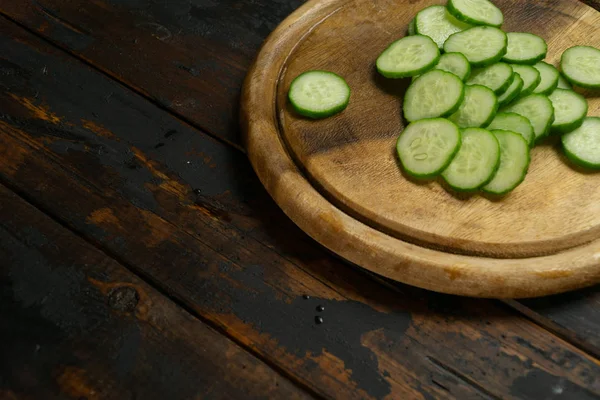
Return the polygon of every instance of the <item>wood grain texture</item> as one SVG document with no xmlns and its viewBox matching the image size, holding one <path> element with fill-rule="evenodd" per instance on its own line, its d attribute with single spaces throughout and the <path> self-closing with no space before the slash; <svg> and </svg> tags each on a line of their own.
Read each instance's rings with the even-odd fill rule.
<svg viewBox="0 0 600 400">
<path fill-rule="evenodd" d="M 223 336 L 190 315 L 114 261 L 37 210 L 0 185 L 0 329 L 2 361 L 0 365 L 0 398 L 31 399 L 128 399 L 257 398 L 300 399 L 312 398 L 260 361 Z"/>
<path fill-rule="evenodd" d="M 119 0 L 88 1 L 70 0 L 34 0 L 16 1 L 0 0 L 0 12 L 24 25 L 60 46 L 92 63 L 102 70 L 152 99 L 161 106 L 180 115 L 214 135 L 239 146 L 238 111 L 239 91 L 247 69 L 264 39 L 277 24 L 304 1 L 300 0 L 263 0 L 255 2 L 235 0 L 210 1 L 198 0 L 171 0 L 167 2 L 148 0 L 123 1 Z"/>
<path fill-rule="evenodd" d="M 392 2 L 340 1 L 306 3 L 270 36 L 248 76 L 244 90 L 242 121 L 247 137 L 250 159 L 263 184 L 290 218 L 316 240 L 348 260 L 384 276 L 428 289 L 471 296 L 498 297 L 531 297 L 556 293 L 594 284 L 600 280 L 598 202 L 600 194 L 600 174 L 582 174 L 566 165 L 550 145 L 534 149 L 534 160 L 526 182 L 505 200 L 494 202 L 481 197 L 454 198 L 436 184 L 419 185 L 403 177 L 395 159 L 394 142 L 401 128 L 399 95 L 403 94 L 405 82 L 383 83 L 374 72 L 373 62 L 385 44 L 403 35 L 410 18 L 429 1 L 412 2 L 408 5 Z M 507 24 L 529 28 L 549 40 L 553 62 L 562 49 L 575 43 L 600 44 L 600 35 L 588 34 L 589 28 L 600 24 L 600 13 L 576 1 L 566 0 L 551 3 L 498 1 L 506 12 Z M 355 90 L 348 109 L 334 118 L 315 122 L 298 118 L 286 107 L 285 94 L 290 80 L 303 70 L 316 68 L 328 69 L 343 75 Z M 590 98 L 590 114 L 599 114 L 600 98 Z M 300 170 L 289 155 L 288 148 L 300 165 Z M 273 112 L 272 101 L 278 101 L 277 113 Z"/>
<path fill-rule="evenodd" d="M 552 389 L 585 399 L 600 395 L 600 368 L 594 359 L 541 328 L 490 301 L 440 295 L 404 286 L 398 291 L 388 290 L 320 249 L 288 221 L 261 188 L 244 156 L 194 130 L 117 84 L 8 24 L 0 27 L 5 76 L 0 97 L 0 179 L 55 218 L 98 245 L 128 267 L 235 340 L 316 393 L 329 398 L 485 398 L 532 399 L 552 395 Z M 323 325 L 314 325 L 317 305 L 325 306 Z"/>
<path fill-rule="evenodd" d="M 172 85 L 184 80 L 188 92 L 197 86 L 185 80 L 220 82 L 222 91 L 212 84 L 195 93 L 195 98 L 205 99 L 205 93 L 209 93 L 211 108 L 200 108 L 196 114 L 187 114 L 196 124 L 208 127 L 215 134 L 224 133 L 223 125 L 210 123 L 215 118 L 226 121 L 236 116 L 228 112 L 237 108 L 237 95 L 218 97 L 224 93 L 237 93 L 244 71 L 258 47 L 260 42 L 276 24 L 301 2 L 287 1 L 237 2 L 225 0 L 210 4 L 210 12 L 198 13 L 188 22 L 184 10 L 192 11 L 193 6 L 206 7 L 207 2 L 191 1 L 189 9 L 176 2 L 169 2 L 173 7 L 141 0 L 127 3 L 111 2 L 77 2 L 71 1 L 51 2 L 42 0 L 35 2 L 0 2 L 0 10 L 54 43 L 84 58 L 118 79 L 142 91 L 163 105 L 169 105 Z M 346 270 L 325 256 L 298 232 L 290 238 L 289 232 L 296 232 L 293 227 L 283 224 L 283 228 L 272 226 L 282 219 L 265 196 L 246 195 L 237 190 L 231 190 L 226 202 L 202 195 L 200 200 L 214 218 L 231 219 L 231 223 L 299 264 L 320 259 L 319 268 L 329 270 L 337 283 L 338 269 Z M 552 297 L 553 308 L 543 306 L 544 301 L 527 303 L 532 309 L 519 305 L 530 315 L 535 315 L 536 321 L 564 328 L 567 337 L 573 340 L 578 337 L 587 349 L 599 340 L 598 330 L 588 329 L 588 324 L 598 324 L 593 308 L 582 308 L 579 301 L 572 305 L 571 295 Z M 202 62 L 172 65 L 168 56 L 177 53 L 167 51 L 166 47 L 182 49 L 183 57 L 197 57 Z M 238 171 L 247 167 L 232 151 L 230 156 L 219 155 L 219 150 L 205 150 L 206 158 L 233 159 Z M 225 187 L 240 186 L 219 168 L 219 180 L 226 182 Z M 582 312 L 579 324 L 568 317 L 570 306 Z M 582 303 L 594 304 L 597 289 L 587 291 Z M 600 11 L 600 3 L 596 0 L 585 0 L 586 4 Z M 93 37 L 94 51 L 84 51 L 85 45 L 93 40 L 88 37 Z M 180 172 L 188 181 L 200 186 L 190 174 Z M 169 30 L 173 40 L 164 40 L 167 33 L 162 27 L 176 27 Z M 553 8 L 554 2 L 538 2 L 540 7 Z M 213 47 L 208 57 L 204 56 L 205 46 Z M 240 53 L 244 55 L 245 63 L 236 61 Z M 176 110 L 181 106 L 176 101 L 169 109 Z M 160 52 L 152 51 L 155 45 L 162 46 Z M 224 136 L 236 138 L 236 134 L 225 132 Z M 256 183 L 250 178 L 246 187 L 251 187 Z M 210 33 L 208 40 L 202 40 L 203 33 Z M 559 314 L 551 311 L 557 307 L 564 311 Z M 170 160 L 171 167 L 180 168 L 176 162 Z M 148 24 L 135 25 L 137 19 Z M 157 139 L 156 147 L 166 143 Z M 256 199 L 249 208 L 248 199 Z M 232 73 L 231 64 L 239 67 Z M 105 24 L 104 18 L 108 18 L 112 23 Z M 115 44 L 122 51 L 113 51 Z M 111 93 L 104 93 L 109 102 Z M 243 22 L 231 24 L 236 18 Z M 169 139 L 177 138 L 178 134 L 172 134 Z M 106 116 L 98 115 L 100 121 Z M 236 124 L 227 121 L 227 126 Z M 192 29 L 199 25 L 203 29 Z"/>
</svg>

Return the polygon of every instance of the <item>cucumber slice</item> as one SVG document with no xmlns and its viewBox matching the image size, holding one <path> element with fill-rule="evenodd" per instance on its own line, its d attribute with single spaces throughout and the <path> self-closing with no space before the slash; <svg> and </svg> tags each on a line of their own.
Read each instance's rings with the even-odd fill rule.
<svg viewBox="0 0 600 400">
<path fill-rule="evenodd" d="M 499 94 L 503 93 L 510 85 L 514 79 L 512 67 L 505 63 L 498 63 L 482 68 L 473 70 L 471 76 L 467 81 L 467 85 L 471 85 L 476 84 L 485 86 L 494 91 L 494 93 Z"/>
<path fill-rule="evenodd" d="M 415 26 L 415 18 L 413 18 L 410 22 L 408 26 L 407 32 L 409 36 L 413 35 L 416 33 Z"/>
<path fill-rule="evenodd" d="M 555 119 L 551 126 L 552 130 L 558 133 L 567 133 L 581 126 L 588 110 L 588 104 L 585 98 L 572 90 L 556 88 L 548 97 L 552 103 L 555 115 Z"/>
<path fill-rule="evenodd" d="M 451 15 L 444 6 L 438 5 L 425 8 L 418 13 L 415 18 L 416 22 L 415 26 L 415 30 L 417 34 L 428 36 L 442 49 L 447 38 L 454 33 L 462 31 L 472 27 L 470 25 L 458 20 Z"/>
<path fill-rule="evenodd" d="M 446 71 L 454 74 L 459 77 L 463 81 L 467 80 L 471 73 L 471 68 L 470 64 L 464 55 L 460 53 L 444 53 L 440 58 L 439 62 L 434 68 Z"/>
<path fill-rule="evenodd" d="M 596 169 L 600 169 L 600 118 L 596 117 L 587 117 L 580 127 L 562 136 L 562 143 L 566 154 L 569 159 L 576 164 L 585 167 Z"/>
<path fill-rule="evenodd" d="M 553 92 L 556 88 L 558 84 L 559 73 L 557 69 L 551 65 L 544 62 L 537 62 L 534 66 L 540 73 L 541 77 L 541 81 L 534 91 L 534 93 L 539 94 L 549 94 Z"/>
<path fill-rule="evenodd" d="M 529 146 L 521 135 L 514 132 L 501 130 L 492 131 L 499 143 L 500 147 L 500 163 L 497 171 L 491 181 L 481 189 L 485 192 L 498 195 L 503 195 L 511 191 L 524 181 L 530 162 L 530 153 Z"/>
<path fill-rule="evenodd" d="M 547 53 L 547 45 L 543 38 L 533 34 L 518 32 L 511 32 L 507 34 L 508 41 L 507 52 L 503 58 L 503 61 L 515 64 L 523 64 L 532 65 L 544 59 Z"/>
<path fill-rule="evenodd" d="M 509 112 L 504 112 L 497 114 L 492 122 L 487 127 L 488 130 L 505 130 L 515 132 L 520 134 L 528 144 L 528 146 L 532 147 L 535 137 L 533 127 L 528 119 L 518 114 Z"/>
<path fill-rule="evenodd" d="M 524 83 L 519 97 L 525 97 L 533 93 L 541 81 L 541 75 L 539 71 L 532 66 L 524 65 L 520 65 L 512 64 L 513 71 L 517 73 L 522 79 Z"/>
<path fill-rule="evenodd" d="M 562 89 L 569 89 L 569 90 L 573 89 L 571 84 L 565 79 L 563 75 L 559 73 L 558 84 L 557 88 Z"/>
<path fill-rule="evenodd" d="M 537 143 L 548 134 L 550 127 L 554 120 L 554 110 L 551 102 L 547 96 L 539 94 L 533 94 L 520 99 L 503 109 L 502 112 L 512 112 L 521 115 L 529 120 L 534 130 L 535 140 Z"/>
<path fill-rule="evenodd" d="M 410 122 L 426 118 L 432 118 L 445 116 L 453 114 L 457 110 L 464 98 L 464 84 L 457 76 L 451 73 L 439 70 L 431 70 L 416 79 L 409 87 L 406 92 L 403 105 L 404 117 Z"/>
<path fill-rule="evenodd" d="M 483 67 L 497 62 L 506 54 L 507 44 L 507 38 L 505 33 L 497 28 L 485 26 L 477 26 L 451 35 L 444 44 L 444 52 L 458 52 L 463 54 L 472 65 L 474 67 Z"/>
<path fill-rule="evenodd" d="M 292 81 L 288 94 L 289 100 L 295 111 L 299 114 L 313 119 L 324 118 L 338 113 L 342 111 L 347 107 L 350 96 L 350 89 L 345 80 L 336 74 L 328 71 L 313 70 L 302 73 Z"/>
<path fill-rule="evenodd" d="M 504 20 L 502 12 L 494 4 L 487 0 L 448 0 L 448 10 L 453 16 L 462 21 L 475 25 L 487 25 L 495 27 L 499 27 L 503 24 Z"/>
<path fill-rule="evenodd" d="M 446 53 L 442 54 L 437 64 L 432 69 L 437 69 L 452 73 L 464 81 L 470 76 L 471 72 L 471 68 L 469 63 L 465 57 L 460 53 Z M 412 81 L 416 80 L 418 76 L 412 77 Z"/>
<path fill-rule="evenodd" d="M 484 129 L 476 128 L 468 128 L 461 132 L 462 144 L 457 154 L 442 175 L 449 186 L 458 191 L 467 191 L 474 190 L 488 183 L 493 177 L 499 165 L 500 157 L 499 143 L 495 136 L 490 132 Z"/>
<path fill-rule="evenodd" d="M 436 118 L 432 119 L 425 119 L 414 122 L 408 125 L 401 134 L 397 142 L 397 152 L 402 165 L 406 172 L 410 175 L 417 178 L 429 178 L 439 175 L 449 164 L 458 150 L 461 142 L 460 133 L 458 127 L 448 120 L 441 118 Z"/>
<path fill-rule="evenodd" d="M 573 84 L 585 88 L 596 89 L 600 88 L 600 50 L 590 46 L 574 46 L 563 52 L 561 59 L 561 68 L 567 79 Z"/>
<path fill-rule="evenodd" d="M 485 126 L 491 122 L 495 115 L 498 109 L 498 100 L 493 91 L 484 86 L 479 85 L 465 86 L 465 97 L 457 112 L 451 115 L 448 119 L 453 122 L 461 128 L 476 128 Z"/>
<path fill-rule="evenodd" d="M 386 49 L 381 53 L 376 62 L 377 69 L 380 74 L 388 78 L 401 78 L 411 76 L 418 75 L 428 70 L 438 62 L 440 56 L 439 49 L 432 39 L 426 36 L 418 35 L 414 35 L 405 37 L 394 42 Z"/>
<path fill-rule="evenodd" d="M 503 106 L 510 103 L 512 101 L 519 95 L 522 89 L 523 85 L 523 80 L 518 74 L 514 73 L 513 83 L 507 88 L 505 92 L 501 94 L 498 98 L 498 102 L 500 106 Z"/>
</svg>

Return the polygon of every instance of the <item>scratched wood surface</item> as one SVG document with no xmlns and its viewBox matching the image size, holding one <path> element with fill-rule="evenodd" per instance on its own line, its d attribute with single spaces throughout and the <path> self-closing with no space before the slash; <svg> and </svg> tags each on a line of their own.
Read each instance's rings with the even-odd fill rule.
<svg viewBox="0 0 600 400">
<path fill-rule="evenodd" d="M 554 310 L 563 308 L 566 312 L 545 315 L 561 322 L 567 331 L 556 336 L 498 303 L 437 295 L 405 286 L 387 287 L 327 254 L 288 221 L 262 189 L 242 152 L 213 140 L 112 80 L 82 63 L 8 23 L 0 25 L 2 56 L 0 152 L 0 180 L 53 218 L 102 249 L 153 286 L 317 396 L 336 398 L 546 398 L 561 392 L 576 398 L 598 397 L 598 364 L 593 355 L 584 354 L 571 332 L 580 333 L 585 345 L 598 338 L 593 321 L 583 324 L 581 318 L 565 319 L 571 299 L 555 299 Z M 97 68 L 106 71 L 120 63 L 118 54 Z M 595 292 L 587 292 L 585 299 L 593 306 Z M 314 324 L 315 315 L 322 315 L 324 324 Z M 13 3 L 0 2 L 3 13 Z M 239 11 L 251 17 L 251 6 Z M 588 313 L 581 300 L 580 315 Z M 326 307 L 321 314 L 314 309 L 319 305 Z M 143 9 L 140 2 L 126 4 Z"/>
<path fill-rule="evenodd" d="M 272 369 L 179 307 L 113 260 L 45 215 L 0 184 L 0 256 L 3 261 L 0 267 L 0 351 L 2 355 L 0 366 L 0 398 L 45 399 L 128 399 L 133 398 L 156 399 L 178 399 L 207 398 L 216 393 L 223 398 L 276 398 L 307 399 L 311 397 Z"/>
</svg>

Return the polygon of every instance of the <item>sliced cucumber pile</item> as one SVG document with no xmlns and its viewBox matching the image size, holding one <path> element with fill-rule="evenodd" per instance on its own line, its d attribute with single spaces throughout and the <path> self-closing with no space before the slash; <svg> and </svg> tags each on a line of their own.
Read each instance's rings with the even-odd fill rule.
<svg viewBox="0 0 600 400">
<path fill-rule="evenodd" d="M 446 119 L 440 118 L 433 119 L 425 119 L 414 122 L 408 125 L 399 138 L 397 142 L 397 152 L 402 165 L 407 173 L 412 176 L 418 178 L 430 178 L 439 175 L 449 164 L 460 147 L 461 141 L 459 129 L 456 125 Z"/>
<path fill-rule="evenodd" d="M 549 50 L 544 38 L 528 32 L 505 32 L 501 29 L 504 19 L 501 10 L 488 0 L 448 0 L 446 5 L 433 5 L 419 11 L 405 28 L 407 34 L 382 50 L 375 63 L 378 73 L 387 78 L 412 78 L 403 100 L 403 117 L 408 123 L 396 142 L 396 150 L 403 170 L 411 177 L 425 179 L 441 176 L 452 190 L 465 191 L 479 190 L 496 195 L 508 194 L 525 179 L 530 160 L 530 150 L 551 132 L 562 135 L 563 149 L 569 160 L 582 167 L 600 170 L 600 117 L 587 117 L 589 103 L 573 88 L 600 89 L 600 49 L 588 46 L 574 46 L 564 51 L 560 60 L 560 72 L 555 66 L 543 61 Z M 298 114 L 315 119 L 331 116 L 344 110 L 349 104 L 350 89 L 343 78 L 329 71 L 313 70 L 301 74 L 292 81 L 288 94 L 292 107 Z"/>
<path fill-rule="evenodd" d="M 414 34 L 414 35 L 405 37 L 392 43 L 388 48 L 381 53 L 376 62 L 376 66 L 379 73 L 388 78 L 400 78 L 418 75 L 428 70 L 436 64 L 440 57 L 439 49 L 432 39 L 426 36 Z"/>
<path fill-rule="evenodd" d="M 497 195 L 502 195 L 508 193 L 521 183 L 525 178 L 530 161 L 530 150 L 527 143 L 520 134 L 514 132 L 503 130 L 494 130 L 492 131 L 499 143 L 500 149 L 500 162 L 497 170 L 493 178 L 481 189 L 485 192 Z"/>
<path fill-rule="evenodd" d="M 462 144 L 457 154 L 443 173 L 442 176 L 449 186 L 453 189 L 459 191 L 470 191 L 478 189 L 488 183 L 493 177 L 498 168 L 500 160 L 500 150 L 498 141 L 492 133 L 484 129 L 476 128 L 469 128 L 461 131 L 461 136 Z"/>
<path fill-rule="evenodd" d="M 344 110 L 348 104 L 350 96 L 350 89 L 345 80 L 333 72 L 315 70 L 304 72 L 292 81 L 288 95 L 291 104 L 297 113 L 304 116 L 315 119 L 324 118 L 338 113 Z"/>
</svg>

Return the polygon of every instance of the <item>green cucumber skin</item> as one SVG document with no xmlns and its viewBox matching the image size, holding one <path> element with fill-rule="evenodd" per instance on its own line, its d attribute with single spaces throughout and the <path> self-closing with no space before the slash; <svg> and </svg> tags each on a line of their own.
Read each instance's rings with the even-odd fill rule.
<svg viewBox="0 0 600 400">
<path fill-rule="evenodd" d="M 536 83 L 532 83 L 530 87 L 526 89 L 522 90 L 523 91 L 519 94 L 518 98 L 521 98 L 526 97 L 532 94 L 537 87 L 541 81 L 541 74 L 538 73 L 538 77 L 534 82 Z"/>
<path fill-rule="evenodd" d="M 566 156 L 572 163 L 580 167 L 586 168 L 594 170 L 600 170 L 600 164 L 593 164 L 588 162 L 584 160 L 582 160 L 572 153 L 563 145 L 563 149 Z"/>
<path fill-rule="evenodd" d="M 414 35 L 416 32 L 415 27 L 416 21 L 414 17 L 410 22 L 408 26 L 407 33 L 410 36 Z"/>
<path fill-rule="evenodd" d="M 511 85 L 514 78 L 514 72 L 501 86 L 494 90 L 492 89 L 493 90 L 495 95 L 498 96 L 504 92 Z M 486 86 L 481 83 L 471 83 L 471 85 L 474 84 Z M 501 63 L 504 64 L 506 63 Z"/>
<path fill-rule="evenodd" d="M 444 55 L 460 55 L 465 61 L 467 66 L 467 70 L 464 77 L 458 77 L 464 82 L 466 82 L 469 78 L 471 74 L 472 70 L 471 65 L 466 58 L 462 53 L 454 52 L 450 52 L 448 53 L 444 53 Z M 451 71 L 447 71 L 445 72 L 449 72 Z"/>
<path fill-rule="evenodd" d="M 396 151 L 399 159 L 402 165 L 403 169 L 410 177 L 421 180 L 431 179 L 436 177 L 440 175 L 448 166 L 452 161 L 459 150 L 462 144 L 462 138 L 459 133 L 457 145 L 451 154 L 446 162 L 442 167 L 435 171 L 431 173 L 427 174 L 420 174 L 413 171 L 405 167 L 399 154 L 398 145 L 400 137 L 396 140 Z M 442 118 L 433 118 L 429 119 L 418 120 L 420 121 L 429 120 L 444 119 Z M 460 130 L 457 126 L 456 128 L 460 133 Z M 453 122 L 448 120 L 451 124 Z"/>
<path fill-rule="evenodd" d="M 499 101 L 499 106 L 503 107 L 504 106 L 509 104 L 520 95 L 522 89 L 524 84 L 523 80 L 519 76 L 518 78 L 520 81 L 520 83 L 516 89 L 515 88 L 512 94 L 511 94 L 506 98 L 502 100 L 502 102 Z M 518 75 L 519 74 L 515 73 L 513 74 L 514 78 L 512 79 L 517 79 L 516 75 Z"/>
<path fill-rule="evenodd" d="M 511 187 L 503 191 L 497 192 L 490 190 L 488 190 L 482 187 L 482 192 L 493 195 L 502 196 L 508 194 L 521 184 L 525 179 L 530 165 L 531 159 L 531 154 L 529 151 L 527 154 L 527 161 L 525 169 L 519 181 L 517 182 Z M 494 131 L 509 132 L 516 135 L 520 137 L 520 138 L 526 145 L 529 149 L 529 146 L 523 137 L 523 136 L 515 132 L 502 130 L 496 130 Z M 498 167 L 499 169 L 499 164 Z"/>
<path fill-rule="evenodd" d="M 533 131 L 533 126 L 532 126 L 530 121 L 525 117 L 519 114 L 512 112 L 501 112 L 496 115 L 497 117 L 498 115 L 499 114 L 510 115 L 510 114 L 518 116 L 524 119 L 528 124 L 531 128 L 532 136 L 530 141 L 528 142 L 523 136 L 523 138 L 527 143 L 529 148 L 532 148 L 534 145 L 535 135 Z M 498 129 L 493 129 L 496 130 L 508 130 L 506 129 L 496 128 Z"/>
<path fill-rule="evenodd" d="M 517 59 L 512 59 L 504 57 L 503 60 L 504 61 L 508 63 L 514 64 L 525 65 L 533 65 L 541 61 L 546 57 L 548 48 L 547 43 L 540 37 L 536 35 L 532 36 L 536 36 L 541 39 L 544 43 L 545 48 L 543 54 L 541 54 L 535 57 L 528 59 L 521 60 Z"/>
<path fill-rule="evenodd" d="M 321 119 L 329 117 L 339 113 L 346 109 L 349 103 L 350 97 L 352 92 L 350 87 L 345 80 L 340 76 L 332 72 L 323 70 L 310 70 L 303 73 L 299 75 L 291 82 L 290 86 L 290 90 L 288 92 L 288 99 L 293 108 L 295 112 L 302 116 L 313 119 Z M 347 101 L 339 106 L 326 110 L 320 112 L 316 112 L 302 107 L 295 103 L 293 99 L 289 95 L 293 86 L 295 81 L 302 76 L 312 72 L 319 72 L 327 74 L 333 75 L 341 79 L 345 84 L 349 92 Z"/>
<path fill-rule="evenodd" d="M 566 136 L 563 136 L 561 140 L 565 154 L 570 161 L 574 164 L 578 166 L 594 170 L 600 170 L 600 163 L 596 164 L 583 160 L 568 150 L 564 143 Z M 587 117 L 588 119 L 592 119 L 600 121 L 600 117 Z"/>
<path fill-rule="evenodd" d="M 426 38 L 432 42 L 437 50 L 437 56 L 428 64 L 422 68 L 401 73 L 394 72 L 382 70 L 376 61 L 376 67 L 378 72 L 383 76 L 387 78 L 393 79 L 397 79 L 409 77 L 421 74 L 429 70 L 438 63 L 441 55 L 438 47 L 432 39 L 427 36 L 415 34 L 410 36 L 414 37 L 419 36 Z M 390 48 L 395 44 L 398 40 L 391 43 L 384 51 L 380 53 L 380 57 Z"/>
<path fill-rule="evenodd" d="M 485 129 L 494 119 L 498 112 L 500 106 L 496 96 L 496 101 L 495 106 L 492 113 L 491 113 L 489 118 L 481 125 L 481 128 Z"/>
<path fill-rule="evenodd" d="M 465 85 L 463 85 L 461 91 L 458 102 L 456 104 L 453 108 L 446 113 L 441 116 L 442 117 L 447 117 L 455 113 L 460 107 L 460 106 L 464 100 L 465 96 Z M 453 74 L 448 72 L 448 74 L 455 76 L 457 76 Z"/>
<path fill-rule="evenodd" d="M 557 87 L 559 82 L 558 78 L 558 74 L 556 78 L 556 79 L 551 86 L 547 88 L 547 89 L 541 92 L 535 92 L 536 88 L 534 89 L 535 95 L 536 94 L 548 95 L 552 93 Z M 541 63 L 545 64 L 551 67 L 556 70 L 557 73 L 560 74 L 557 69 L 553 66 L 549 64 L 542 61 Z M 542 74 L 540 70 L 540 78 Z M 541 77 L 540 80 L 541 82 Z"/>
<path fill-rule="evenodd" d="M 457 111 L 464 100 L 465 94 L 465 85 L 463 84 L 461 88 L 461 92 L 458 99 L 457 103 L 448 111 L 442 115 L 438 116 L 441 117 L 446 117 L 451 115 Z M 405 114 L 404 106 L 406 103 L 406 95 L 408 92 L 409 87 L 405 95 L 405 99 L 403 102 L 403 113 L 404 119 L 408 121 L 409 122 L 413 122 L 415 121 L 408 120 L 405 116 L 406 112 Z M 453 74 L 442 70 L 437 70 L 439 71 L 452 76 L 460 80 L 460 78 Z M 414 80 L 411 84 L 411 85 L 414 84 Z M 422 77 L 420 77 L 416 79 L 420 79 Z"/>
<path fill-rule="evenodd" d="M 479 185 L 475 187 L 471 188 L 458 187 L 453 185 L 444 178 L 443 174 L 441 175 L 444 180 L 448 186 L 457 192 L 467 193 L 476 192 L 481 188 L 486 185 L 492 180 L 499 168 L 500 164 L 500 151 L 498 151 L 498 155 L 495 166 L 490 175 L 486 180 L 486 181 Z M 494 137 L 499 149 L 499 143 L 495 136 L 489 132 Z"/>
<path fill-rule="evenodd" d="M 551 125 L 551 132 L 558 134 L 564 134 L 572 131 L 580 127 L 583 123 L 586 117 L 588 109 L 586 107 L 586 111 L 581 118 L 570 123 L 566 123 L 559 125 Z M 581 95 L 569 89 L 561 89 L 564 90 L 569 90 L 587 105 L 588 105 L 587 100 Z"/>
<path fill-rule="evenodd" d="M 574 85 L 578 86 L 582 88 L 591 89 L 600 89 L 600 84 L 597 85 L 587 84 L 567 76 L 567 74 L 563 73 L 563 75 L 567 80 L 569 82 Z M 567 51 L 574 47 L 590 47 L 594 48 L 591 46 L 574 46 L 564 51 L 561 56 L 561 60 L 560 62 L 561 68 L 564 73 L 564 68 L 562 67 L 564 59 L 564 56 Z"/>
<path fill-rule="evenodd" d="M 541 135 L 537 137 L 534 137 L 532 147 L 538 144 L 548 136 L 549 136 L 551 126 L 555 120 L 554 112 L 552 112 L 552 115 L 550 119 L 547 123 Z M 552 110 L 553 110 L 552 103 L 549 98 L 545 95 L 537 93 L 538 94 L 533 94 L 526 97 L 540 97 L 545 99 L 549 104 Z M 500 112 L 511 112 L 516 114 L 521 115 L 513 111 L 506 111 Z M 519 99 L 519 101 L 525 98 L 525 97 Z"/>
<path fill-rule="evenodd" d="M 499 62 L 506 53 L 507 49 L 508 41 L 505 34 L 505 44 L 502 50 L 495 56 L 491 58 L 477 62 L 473 62 L 469 61 L 472 67 L 480 68 L 488 66 Z M 452 36 L 466 32 L 469 29 L 459 32 L 454 33 L 454 34 L 449 36 L 446 42 L 448 42 Z M 443 50 L 446 51 L 445 45 Z M 477 29 L 477 26 L 473 27 Z M 482 25 L 478 27 L 483 27 Z M 474 28 L 469 28 L 472 29 Z"/>
<path fill-rule="evenodd" d="M 510 86 L 515 78 L 515 74 L 513 73 L 509 79 L 499 88 L 495 91 L 494 91 L 497 96 L 498 96 L 505 92 Z"/>
<path fill-rule="evenodd" d="M 451 15 L 452 14 L 455 18 L 459 20 L 473 25 L 486 26 L 492 26 L 497 28 L 501 27 L 504 21 L 497 25 L 483 24 L 481 21 L 475 20 L 461 13 L 454 5 L 452 0 L 448 0 L 446 7 Z"/>
<path fill-rule="evenodd" d="M 546 56 L 546 53 L 535 58 L 527 59 L 525 60 L 511 59 L 504 57 L 503 57 L 502 61 L 513 64 L 524 65 L 533 65 L 543 60 Z"/>
</svg>

